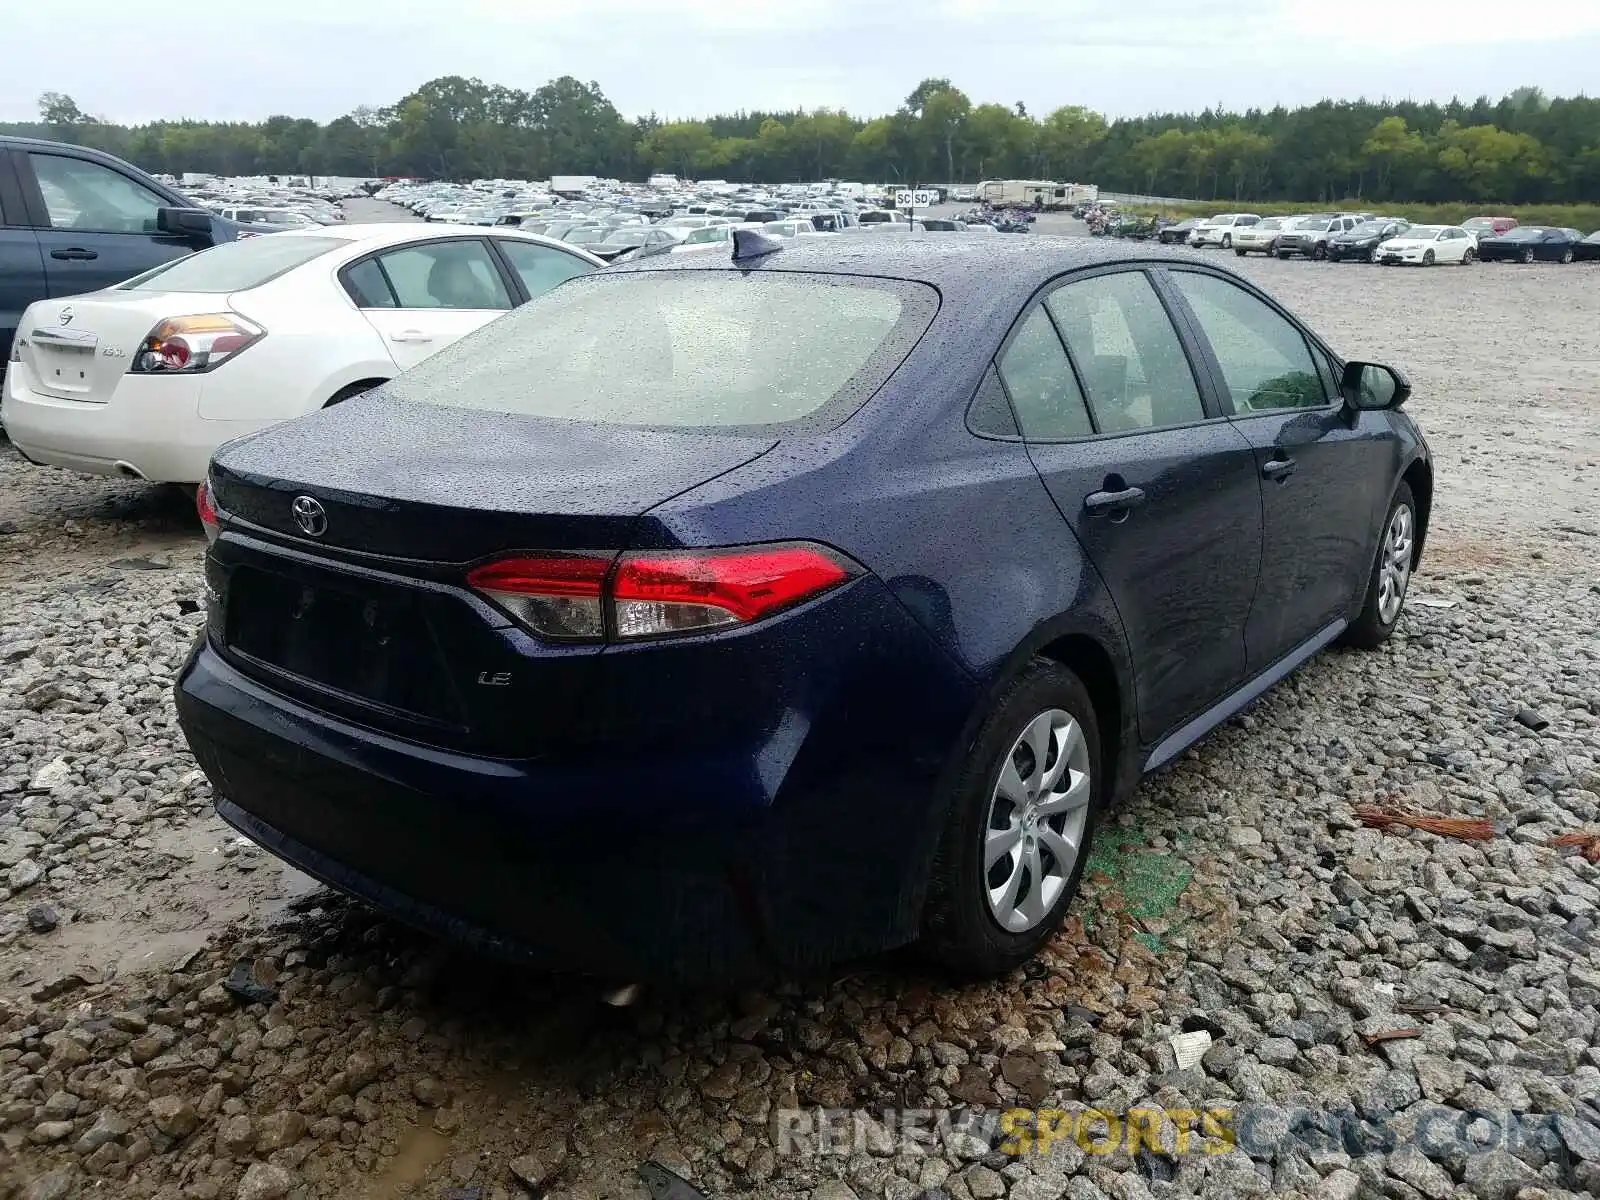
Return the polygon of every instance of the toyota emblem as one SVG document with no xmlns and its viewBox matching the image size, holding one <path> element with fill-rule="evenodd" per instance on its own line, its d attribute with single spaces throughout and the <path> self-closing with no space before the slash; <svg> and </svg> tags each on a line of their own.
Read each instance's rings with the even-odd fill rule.
<svg viewBox="0 0 1600 1200">
<path fill-rule="evenodd" d="M 301 495 L 294 499 L 292 506 L 292 514 L 295 522 L 301 531 L 312 537 L 321 537 L 327 530 L 327 514 L 321 503 L 311 496 Z"/>
<path fill-rule="evenodd" d="M 63 307 L 58 315 L 58 323 L 63 326 L 69 325 L 74 318 L 74 309 L 69 305 Z"/>
</svg>

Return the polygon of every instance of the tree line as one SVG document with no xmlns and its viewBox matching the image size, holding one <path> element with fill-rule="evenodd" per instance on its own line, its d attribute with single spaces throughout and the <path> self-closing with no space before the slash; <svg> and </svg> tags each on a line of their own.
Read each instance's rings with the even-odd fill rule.
<svg viewBox="0 0 1600 1200">
<path fill-rule="evenodd" d="M 1522 88 L 1495 102 L 1325 101 L 1301 108 L 1157 115 L 1111 120 L 1084 107 L 1064 106 L 1037 117 L 1022 104 L 975 103 L 947 79 L 925 79 L 892 114 L 865 119 L 834 109 L 734 113 L 700 120 L 625 119 L 594 83 L 563 76 L 529 92 L 450 75 L 430 81 L 388 108 L 362 107 L 327 123 L 281 115 L 258 122 L 163 121 L 129 127 L 93 117 L 60 92 L 40 97 L 40 121 L 0 126 L 0 132 L 57 138 L 103 148 L 154 172 L 241 175 L 284 173 L 369 177 L 546 178 L 553 174 L 588 174 L 638 180 L 653 172 L 770 183 L 838 178 L 907 183 L 1025 177 L 1096 183 L 1109 190 L 1231 201 L 1331 201 L 1345 197 L 1418 202 L 1582 203 L 1600 201 L 1600 98 L 1547 98 L 1538 88 Z"/>
</svg>

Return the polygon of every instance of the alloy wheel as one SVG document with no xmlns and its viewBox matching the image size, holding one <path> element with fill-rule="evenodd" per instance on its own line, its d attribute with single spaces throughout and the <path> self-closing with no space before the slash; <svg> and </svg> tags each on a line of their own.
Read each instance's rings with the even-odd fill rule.
<svg viewBox="0 0 1600 1200">
<path fill-rule="evenodd" d="M 1053 909 L 1074 873 L 1084 836 L 1093 789 L 1088 744 L 1081 726 L 1065 710 L 1051 709 L 1035 716 L 1026 726 L 1002 762 L 985 821 L 982 865 L 985 895 L 992 918 L 1009 933 L 1025 933 L 1041 924 Z"/>
<path fill-rule="evenodd" d="M 1461 261 L 1463 265 L 1471 265 L 1476 259 L 1475 251 L 1469 247 L 1463 252 L 1463 256 Z"/>
<path fill-rule="evenodd" d="M 1397 618 L 1403 602 L 1412 567 L 1412 556 L 1414 532 L 1414 517 L 1410 507 L 1403 503 L 1394 510 L 1385 533 L 1379 568 L 1378 616 L 1386 627 Z"/>
<path fill-rule="evenodd" d="M 1530 248 L 1523 251 L 1522 260 L 1524 264 L 1532 264 L 1535 260 L 1535 252 Z"/>
<path fill-rule="evenodd" d="M 1560 261 L 1564 264 L 1569 264 L 1573 261 L 1574 255 L 1572 249 L 1568 249 L 1564 252 Z"/>
</svg>

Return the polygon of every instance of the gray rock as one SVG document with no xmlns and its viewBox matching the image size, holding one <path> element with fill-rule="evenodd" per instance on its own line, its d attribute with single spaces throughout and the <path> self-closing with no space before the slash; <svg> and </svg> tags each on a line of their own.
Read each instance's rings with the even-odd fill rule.
<svg viewBox="0 0 1600 1200">
<path fill-rule="evenodd" d="M 1468 1193 L 1479 1200 L 1512 1200 L 1521 1188 L 1538 1184 L 1538 1177 L 1529 1167 L 1505 1151 L 1497 1149 L 1489 1152 L 1472 1155 L 1467 1158 L 1463 1182 Z"/>
<path fill-rule="evenodd" d="M 44 871 L 34 859 L 23 859 L 10 869 L 7 876 L 7 885 L 13 893 L 21 892 L 35 885 L 43 877 Z"/>
<path fill-rule="evenodd" d="M 1400 1147 L 1388 1156 L 1385 1166 L 1389 1173 L 1409 1185 L 1429 1200 L 1444 1200 L 1452 1194 L 1453 1184 L 1448 1174 L 1436 1164 L 1423 1155 L 1416 1146 L 1407 1144 Z"/>
<path fill-rule="evenodd" d="M 289 1194 L 295 1180 L 287 1168 L 274 1164 L 255 1162 L 248 1167 L 238 1186 L 235 1200 L 281 1200 Z"/>
<path fill-rule="evenodd" d="M 59 916 L 55 908 L 47 902 L 30 906 L 26 916 L 28 927 L 32 932 L 40 934 L 48 933 L 56 929 L 59 924 Z"/>
<path fill-rule="evenodd" d="M 150 1100 L 148 1109 L 152 1122 L 161 1133 L 173 1138 L 181 1139 L 194 1132 L 200 1123 L 200 1118 L 193 1104 L 178 1095 L 170 1094 Z"/>
<path fill-rule="evenodd" d="M 860 1200 L 856 1192 L 844 1182 L 837 1180 L 828 1180 L 812 1190 L 810 1194 L 810 1200 Z"/>
<path fill-rule="evenodd" d="M 1348 1169 L 1338 1168 L 1324 1177 L 1313 1193 L 1314 1200 L 1356 1200 L 1361 1184 L 1360 1177 Z"/>
<path fill-rule="evenodd" d="M 69 1166 L 55 1169 L 32 1180 L 21 1192 L 20 1200 L 68 1200 L 77 1191 L 77 1176 L 73 1169 Z"/>
</svg>

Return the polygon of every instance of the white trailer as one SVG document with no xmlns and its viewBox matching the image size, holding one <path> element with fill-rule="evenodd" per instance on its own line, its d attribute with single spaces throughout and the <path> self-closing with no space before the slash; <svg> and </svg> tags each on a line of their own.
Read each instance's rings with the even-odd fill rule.
<svg viewBox="0 0 1600 1200">
<path fill-rule="evenodd" d="M 977 187 L 977 199 L 997 207 L 1042 208 L 1048 210 L 1069 208 L 1079 204 L 1092 203 L 1098 196 L 1098 186 L 1040 180 L 1017 180 L 984 180 Z"/>
<path fill-rule="evenodd" d="M 598 182 L 598 177 L 593 175 L 558 175 L 551 177 L 549 183 L 551 192 L 563 196 L 569 196 L 583 193 Z"/>
</svg>

